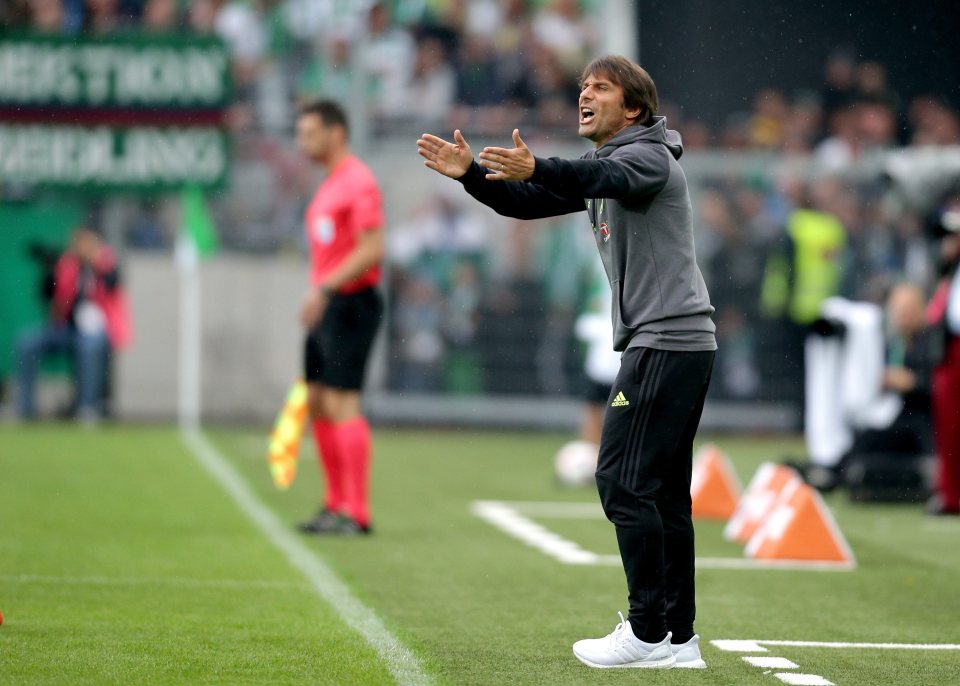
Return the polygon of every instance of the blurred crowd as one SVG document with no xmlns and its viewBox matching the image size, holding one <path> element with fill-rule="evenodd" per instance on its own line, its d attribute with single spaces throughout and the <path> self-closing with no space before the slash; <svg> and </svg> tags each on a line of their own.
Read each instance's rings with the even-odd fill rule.
<svg viewBox="0 0 960 686">
<path fill-rule="evenodd" d="M 369 113 L 369 133 L 384 138 L 460 126 L 478 136 L 521 125 L 539 142 L 575 139 L 577 75 L 588 59 L 604 49 L 596 22 L 601 0 L 11 0 L 0 9 L 4 25 L 63 35 L 104 35 L 132 28 L 154 33 L 185 32 L 221 36 L 232 55 L 236 102 L 228 118 L 236 144 L 229 188 L 213 205 L 225 248 L 264 253 L 302 249 L 302 212 L 317 179 L 292 151 L 291 129 L 298 102 L 323 96 L 363 105 L 350 114 Z M 797 383 L 795 333 L 815 318 L 803 298 L 838 295 L 880 303 L 891 284 L 904 278 L 930 289 L 937 269 L 925 228 L 940 199 L 910 204 L 895 201 L 889 178 L 861 172 L 864 163 L 887 151 L 960 145 L 960 111 L 940 92 L 904 98 L 883 65 L 840 47 L 826 59 L 822 74 L 809 73 L 805 88 L 792 93 L 769 87 L 756 93 L 741 112 L 730 112 L 723 121 L 700 121 L 669 100 L 669 84 L 661 84 L 663 113 L 684 138 L 684 165 L 694 191 L 699 258 L 715 303 L 721 352 L 712 392 L 719 397 L 740 399 L 783 398 Z M 392 386 L 409 390 L 573 392 L 579 353 L 571 328 L 591 274 L 589 235 L 565 221 L 505 229 L 458 198 L 428 195 L 411 210 L 390 216 Z M 178 215 L 149 200 L 139 201 L 127 228 L 127 243 L 138 248 L 169 248 Z M 754 171 L 711 171 L 696 167 L 699 151 L 768 155 Z M 830 235 L 834 243 L 815 267 L 797 257 L 807 249 L 805 233 Z M 784 365 L 782 351 L 793 349 L 793 361 Z"/>
<path fill-rule="evenodd" d="M 761 149 L 775 151 L 785 155 L 812 155 L 819 168 L 828 171 L 840 170 L 871 152 L 902 146 L 960 145 L 960 113 L 939 93 L 920 94 L 907 103 L 889 80 L 886 67 L 875 61 L 858 59 L 853 50 L 838 49 L 827 58 L 820 81 L 812 74 L 807 88 L 795 93 L 786 93 L 774 88 L 763 89 L 754 95 L 750 111 L 731 113 L 723 123 L 712 131 L 704 122 L 682 120 L 680 125 L 687 148 L 716 147 L 727 149 Z M 669 116 L 671 108 L 668 102 L 665 113 Z"/>
<path fill-rule="evenodd" d="M 579 69 L 602 48 L 597 23 L 598 0 L 131 0 L 8 0 L 0 14 L 1 24 L 50 33 L 103 35 L 133 29 L 157 34 L 181 32 L 221 36 L 231 52 L 238 104 L 231 122 L 238 131 L 289 132 L 296 103 L 317 97 L 362 98 L 376 131 L 386 133 L 413 125 L 457 126 L 480 134 L 519 124 L 572 136 Z M 907 145 L 951 145 L 960 143 L 960 113 L 939 94 L 929 93 L 904 101 L 881 63 L 859 59 L 854 50 L 838 49 L 827 59 L 822 77 L 811 74 L 807 88 L 791 94 L 771 87 L 756 93 L 747 109 L 730 113 L 723 122 L 701 122 L 669 102 L 669 87 L 662 88 L 663 110 L 672 125 L 683 132 L 687 148 L 764 149 L 790 154 L 812 154 L 824 168 L 837 169 L 871 150 Z"/>
<path fill-rule="evenodd" d="M 575 108 L 578 71 L 597 48 L 597 37 L 589 9 L 596 2 L 575 0 L 394 0 L 390 2 L 327 0 L 13 0 L 3 23 L 44 32 L 102 35 L 134 28 L 153 33 L 187 32 L 219 35 L 230 49 L 238 104 L 232 121 L 239 131 L 289 132 L 296 103 L 319 97 L 362 98 L 377 130 L 389 131 L 405 124 L 444 124 L 454 118 L 475 130 L 498 128 L 502 121 L 524 121 L 540 127 L 568 127 Z M 367 75 L 365 84 L 356 79 L 361 71 Z"/>
</svg>

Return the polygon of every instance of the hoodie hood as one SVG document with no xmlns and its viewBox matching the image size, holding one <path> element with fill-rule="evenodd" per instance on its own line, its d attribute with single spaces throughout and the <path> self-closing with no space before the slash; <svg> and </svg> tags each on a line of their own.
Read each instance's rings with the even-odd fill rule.
<svg viewBox="0 0 960 686">
<path fill-rule="evenodd" d="M 683 152 L 681 136 L 677 131 L 666 128 L 666 116 L 654 116 L 652 124 L 645 126 L 641 125 L 629 126 L 622 130 L 596 151 L 596 158 L 608 157 L 617 147 L 636 142 L 662 143 L 668 149 L 674 158 L 678 160 Z"/>
</svg>

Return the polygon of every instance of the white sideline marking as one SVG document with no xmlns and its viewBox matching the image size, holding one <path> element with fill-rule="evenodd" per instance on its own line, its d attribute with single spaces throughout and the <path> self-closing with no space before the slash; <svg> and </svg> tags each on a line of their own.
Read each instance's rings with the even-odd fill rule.
<svg viewBox="0 0 960 686">
<path fill-rule="evenodd" d="M 274 513 L 259 500 L 241 476 L 196 427 L 181 427 L 181 438 L 196 460 L 217 482 L 247 517 L 286 557 L 289 563 L 301 572 L 315 590 L 340 616 L 353 629 L 375 650 L 400 685 L 432 684 L 433 680 L 424 670 L 417 657 L 406 648 L 386 627 L 374 611 L 357 599 L 350 590 L 318 556 L 300 541 Z"/>
<path fill-rule="evenodd" d="M 835 686 L 832 682 L 821 676 L 812 674 L 784 673 L 776 673 L 775 676 L 783 682 L 792 686 Z"/>
<path fill-rule="evenodd" d="M 12 583 L 20 583 L 119 586 L 164 585 L 174 586 L 220 588 L 301 588 L 305 585 L 301 582 L 288 582 L 272 580 L 249 580 L 221 578 L 217 579 L 199 579 L 187 577 L 121 577 L 99 576 L 67 576 L 27 574 L 0 576 L 0 581 Z"/>
<path fill-rule="evenodd" d="M 960 650 L 960 644 L 879 643 L 867 642 L 834 642 L 754 639 L 746 640 L 736 640 L 718 639 L 709 641 L 713 646 L 722 651 L 731 652 L 768 652 L 762 645 L 776 646 L 851 649 L 911 650 Z"/>
<path fill-rule="evenodd" d="M 744 656 L 740 659 L 755 667 L 770 669 L 798 669 L 798 665 L 788 659 L 780 657 L 748 656 Z"/>
<path fill-rule="evenodd" d="M 717 640 L 711 640 L 710 643 L 719 650 L 727 652 L 767 652 L 767 649 L 761 646 L 758 642 L 750 640 L 729 640 L 719 639 Z"/>
<path fill-rule="evenodd" d="M 598 519 L 607 519 L 599 503 L 571 502 L 547 502 L 525 501 L 510 501 L 509 506 L 520 513 L 530 516 L 549 518 Z"/>
<path fill-rule="evenodd" d="M 477 516 L 532 547 L 565 564 L 580 565 L 598 564 L 599 555 L 585 550 L 575 543 L 561 537 L 529 519 L 504 503 L 495 501 L 475 501 L 470 510 Z"/>
<path fill-rule="evenodd" d="M 855 569 L 855 563 L 849 562 L 819 561 L 789 560 L 762 560 L 747 558 L 715 558 L 696 558 L 696 564 L 697 568 L 722 569 L 734 569 L 800 571 L 832 572 L 849 571 Z"/>
<path fill-rule="evenodd" d="M 470 508 L 472 513 L 515 538 L 564 564 L 577 565 L 612 566 L 617 567 L 623 565 L 619 555 L 603 555 L 586 550 L 574 542 L 564 538 L 528 517 L 532 516 L 574 519 L 605 518 L 599 505 L 591 503 L 504 501 L 486 501 L 474 501 Z M 855 566 L 848 562 L 832 562 L 780 560 L 757 560 L 746 558 L 723 558 L 708 557 L 696 559 L 696 567 L 700 569 L 815 571 L 849 571 Z"/>
<path fill-rule="evenodd" d="M 849 649 L 872 649 L 895 650 L 960 650 L 960 644 L 926 644 L 906 643 L 834 642 L 804 641 L 776 640 L 758 640 L 755 642 L 773 646 L 830 648 Z"/>
</svg>

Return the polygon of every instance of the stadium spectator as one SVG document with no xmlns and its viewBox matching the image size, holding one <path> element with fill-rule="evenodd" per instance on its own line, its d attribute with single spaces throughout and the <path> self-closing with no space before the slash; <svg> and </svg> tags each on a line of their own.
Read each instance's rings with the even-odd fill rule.
<svg viewBox="0 0 960 686">
<path fill-rule="evenodd" d="M 750 123 L 750 142 L 753 147 L 776 149 L 780 146 L 784 136 L 784 129 L 789 113 L 789 107 L 784 96 L 778 89 L 764 89 L 757 94 L 754 99 L 754 113 Z"/>
<path fill-rule="evenodd" d="M 266 52 L 266 39 L 264 33 L 264 27 L 260 18 L 251 6 L 241 0 L 200 0 L 201 9 L 197 9 L 198 16 L 205 26 L 209 20 L 207 13 L 212 10 L 213 14 L 212 28 L 221 39 L 226 43 L 232 58 L 234 85 L 242 99 L 252 97 L 261 64 Z"/>
<path fill-rule="evenodd" d="M 488 225 L 477 213 L 467 213 L 459 202 L 444 193 L 429 198 L 417 208 L 410 219 L 392 228 L 389 234 L 388 251 L 393 269 L 392 291 L 396 293 L 393 327 L 394 339 L 400 341 L 394 378 L 401 384 L 399 388 L 413 391 L 473 388 L 477 390 L 481 384 L 475 380 L 473 343 L 477 332 L 477 312 L 483 295 L 482 268 L 487 260 Z"/>
<path fill-rule="evenodd" d="M 916 98 L 911 104 L 908 113 L 908 119 L 911 131 L 910 144 L 914 146 L 939 146 L 960 145 L 960 114 L 945 105 L 939 97 L 929 95 Z"/>
<path fill-rule="evenodd" d="M 120 31 L 128 30 L 135 26 L 137 17 L 131 12 L 121 12 L 120 0 L 85 0 L 86 8 L 83 25 L 83 31 L 98 35 L 106 35 Z"/>
<path fill-rule="evenodd" d="M 857 133 L 860 144 L 865 153 L 873 153 L 888 149 L 896 143 L 896 111 L 885 101 L 878 99 L 864 100 L 859 101 L 855 108 L 857 120 Z"/>
<path fill-rule="evenodd" d="M 857 100 L 875 103 L 883 106 L 891 112 L 895 113 L 901 110 L 901 100 L 899 95 L 889 86 L 886 67 L 875 61 L 867 61 L 857 65 Z"/>
<path fill-rule="evenodd" d="M 588 19 L 580 11 L 579 0 L 550 0 L 536 10 L 532 18 L 532 28 L 533 38 L 555 55 L 564 72 L 573 75 L 587 57 L 594 44 L 593 30 Z"/>
<path fill-rule="evenodd" d="M 217 16 L 218 0 L 192 0 L 187 8 L 187 21 L 189 30 L 194 33 L 200 35 L 207 35 L 215 33 Z"/>
<path fill-rule="evenodd" d="M 833 52 L 827 59 L 824 70 L 823 88 L 821 94 L 821 100 L 823 104 L 824 122 L 828 126 L 836 113 L 848 109 L 855 99 L 856 89 L 856 61 L 851 50 L 847 48 L 840 48 Z"/>
<path fill-rule="evenodd" d="M 53 286 L 49 321 L 40 329 L 23 334 L 17 344 L 20 416 L 25 419 L 36 419 L 35 384 L 40 365 L 44 358 L 53 354 L 65 354 L 71 360 L 76 393 L 69 412 L 83 422 L 93 424 L 104 418 L 108 410 L 105 399 L 111 351 L 123 349 L 131 339 L 132 329 L 116 257 L 112 249 L 103 242 L 95 230 L 87 226 L 80 226 L 73 232 L 70 245 L 55 264 L 53 276 Z"/>
<path fill-rule="evenodd" d="M 923 488 L 919 460 L 928 456 L 933 448 L 930 402 L 931 376 L 937 348 L 932 333 L 924 324 L 924 293 L 918 285 L 901 281 L 892 288 L 887 298 L 885 322 L 879 306 L 835 298 L 824 303 L 822 325 L 817 328 L 819 336 L 807 342 L 809 407 L 806 430 L 810 464 L 798 466 L 808 481 L 824 491 L 845 484 L 865 495 L 870 491 L 889 490 L 893 482 Z"/>
<path fill-rule="evenodd" d="M 28 6 L 30 15 L 30 29 L 43 33 L 58 34 L 63 32 L 66 27 L 66 19 L 62 0 L 29 0 Z"/>
<path fill-rule="evenodd" d="M 860 140 L 858 132 L 858 122 L 857 113 L 853 107 L 836 110 L 829 115 L 827 123 L 829 135 L 817 144 L 813 152 L 813 158 L 816 165 L 826 172 L 832 173 L 844 170 L 856 161 L 860 156 Z"/>
<path fill-rule="evenodd" d="M 823 178 L 808 185 L 800 180 L 793 180 L 785 192 L 793 194 L 792 207 L 781 235 L 769 249 L 760 290 L 762 315 L 775 324 L 765 328 L 765 340 L 761 341 L 761 348 L 768 354 L 761 364 L 765 374 L 771 374 L 782 379 L 781 397 L 799 399 L 803 397 L 804 361 L 803 348 L 809 326 L 820 317 L 820 309 L 824 300 L 839 293 L 848 238 L 846 229 L 830 208 L 837 205 L 837 197 L 842 191 L 837 179 Z"/>
<path fill-rule="evenodd" d="M 180 10 L 177 0 L 146 0 L 144 5 L 141 26 L 146 31 L 160 34 L 177 32 L 180 27 Z"/>
<path fill-rule="evenodd" d="M 527 220 L 587 210 L 614 294 L 614 349 L 624 351 L 613 400 L 605 418 L 596 481 L 604 510 L 615 527 L 629 590 L 630 613 L 607 638 L 574 643 L 575 656 L 591 667 L 704 667 L 694 630 L 694 563 L 690 492 L 692 445 L 703 407 L 716 349 L 709 299 L 695 259 L 687 186 L 676 160 L 683 153 L 680 138 L 658 114 L 658 100 L 654 83 L 645 70 L 621 57 L 601 57 L 583 69 L 578 133 L 597 147 L 577 160 L 535 158 L 514 128 L 514 148 L 484 148 L 478 164 L 460 130 L 454 132 L 455 144 L 425 133 L 417 147 L 428 168 L 460 181 L 471 195 L 501 213 Z M 668 320 L 673 333 L 666 334 L 660 322 Z M 668 256 L 667 263 L 655 264 L 656 255 Z"/>
<path fill-rule="evenodd" d="M 755 397 L 759 391 L 760 379 L 755 353 L 753 335 L 758 317 L 757 304 L 757 286 L 763 273 L 762 247 L 757 241 L 757 234 L 750 232 L 742 217 L 737 214 L 726 194 L 720 191 L 710 191 L 702 196 L 698 204 L 707 240 L 702 242 L 706 275 L 711 281 L 711 301 L 716 310 L 718 352 L 712 394 L 717 397 L 744 399 Z"/>
<path fill-rule="evenodd" d="M 937 472 L 935 482 L 935 494 L 927 504 L 927 512 L 938 515 L 960 515 L 960 401 L 957 390 L 960 386 L 960 268 L 960 195 L 949 200 L 939 212 L 938 225 L 946 234 L 940 241 L 940 257 L 945 275 L 941 280 L 928 308 L 927 321 L 942 333 L 943 355 L 934 371 L 932 389 L 935 450 L 937 459 Z"/>
<path fill-rule="evenodd" d="M 444 301 L 435 284 L 426 274 L 415 272 L 392 273 L 391 292 L 395 294 L 391 325 L 396 352 L 391 365 L 394 388 L 401 391 L 414 392 L 437 392 L 443 389 L 443 366 L 446 351 L 443 338 Z"/>
<path fill-rule="evenodd" d="M 443 42 L 434 36 L 426 35 L 417 42 L 414 66 L 409 81 L 403 90 L 404 96 L 402 100 L 395 102 L 390 117 L 405 118 L 409 121 L 414 121 L 424 126 L 432 126 L 446 121 L 453 107 L 456 93 L 456 75 L 450 64 Z"/>
<path fill-rule="evenodd" d="M 482 376 L 476 342 L 479 324 L 479 311 L 483 295 L 482 275 L 478 265 L 469 261 L 464 261 L 455 266 L 444 300 L 442 330 L 446 347 L 445 390 L 455 394 L 477 394 L 483 390 Z"/>
<path fill-rule="evenodd" d="M 499 84 L 496 55 L 493 43 L 487 37 L 479 35 L 470 35 L 463 41 L 460 54 L 456 64 L 457 92 L 457 101 L 465 110 L 461 116 L 469 115 L 469 110 L 476 107 L 491 108 L 495 107 L 504 99 Z"/>
<path fill-rule="evenodd" d="M 389 120 L 395 114 L 395 104 L 405 100 L 405 88 L 412 77 L 416 56 L 416 45 L 410 33 L 406 28 L 394 25 L 391 21 L 390 9 L 385 2 L 376 2 L 369 10 L 367 21 L 368 37 L 359 60 L 367 73 L 369 81 L 367 85 L 368 102 L 373 116 Z"/>
<path fill-rule="evenodd" d="M 298 99 L 323 96 L 334 97 L 338 94 L 350 93 L 357 72 L 351 62 L 352 43 L 348 33 L 340 33 L 333 36 L 325 43 L 323 52 L 311 66 L 301 74 L 298 84 Z"/>
<path fill-rule="evenodd" d="M 564 126 L 576 116 L 573 104 L 576 100 L 577 87 L 575 79 L 563 67 L 556 54 L 544 45 L 534 42 L 523 55 L 526 67 L 519 80 L 509 85 L 507 89 L 507 98 L 509 102 L 528 111 L 532 122 L 541 129 L 555 130 Z"/>
<path fill-rule="evenodd" d="M 370 170 L 351 151 L 348 140 L 348 120 L 342 108 L 332 101 L 318 101 L 302 109 L 297 121 L 297 143 L 306 156 L 326 169 L 327 174 L 306 211 L 306 228 L 312 264 L 310 283 L 302 306 L 301 319 L 306 331 L 304 347 L 304 373 L 308 386 L 308 406 L 321 469 L 326 477 L 326 495 L 322 507 L 314 518 L 298 525 L 304 533 L 349 535 L 368 534 L 371 530 L 369 486 L 372 451 L 370 428 L 362 413 L 360 398 L 368 356 L 382 316 L 382 299 L 377 290 L 383 249 L 383 213 L 380 189 Z"/>
</svg>

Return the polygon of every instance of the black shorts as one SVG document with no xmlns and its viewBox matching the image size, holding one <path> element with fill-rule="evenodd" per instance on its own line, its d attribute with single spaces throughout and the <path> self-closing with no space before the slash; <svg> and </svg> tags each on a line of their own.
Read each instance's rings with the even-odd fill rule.
<svg viewBox="0 0 960 686">
<path fill-rule="evenodd" d="M 317 382 L 331 387 L 348 390 L 358 390 L 362 389 L 368 357 L 383 314 L 383 301 L 377 289 L 371 288 L 353 293 L 332 295 L 322 320 L 306 337 L 304 345 L 304 376 L 307 382 Z"/>
</svg>

